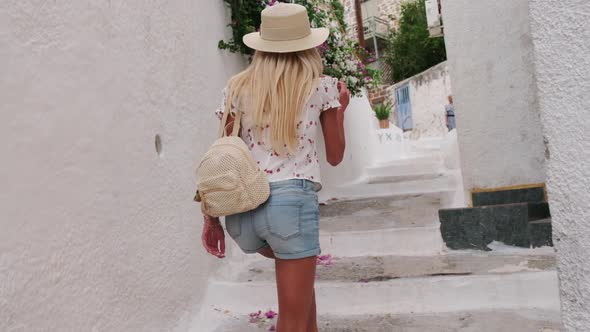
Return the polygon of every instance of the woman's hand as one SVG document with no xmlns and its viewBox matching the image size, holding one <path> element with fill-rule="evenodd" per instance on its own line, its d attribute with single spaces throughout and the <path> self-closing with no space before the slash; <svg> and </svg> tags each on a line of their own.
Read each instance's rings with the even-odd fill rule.
<svg viewBox="0 0 590 332">
<path fill-rule="evenodd" d="M 224 230 L 218 218 L 211 217 L 204 215 L 204 222 L 202 234 L 202 242 L 207 252 L 219 258 L 225 258 L 225 235 Z"/>
<path fill-rule="evenodd" d="M 340 109 L 339 110 L 344 113 L 349 104 L 350 98 L 350 92 L 345 83 L 341 81 L 339 81 L 337 86 L 339 93 L 339 101 L 341 105 Z"/>
</svg>

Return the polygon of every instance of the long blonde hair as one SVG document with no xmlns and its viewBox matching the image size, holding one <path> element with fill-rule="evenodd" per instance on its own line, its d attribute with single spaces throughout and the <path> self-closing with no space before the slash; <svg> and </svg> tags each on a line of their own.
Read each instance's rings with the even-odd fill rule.
<svg viewBox="0 0 590 332">
<path fill-rule="evenodd" d="M 228 98 L 226 102 L 226 113 L 234 107 L 244 107 L 245 102 L 252 111 L 251 115 L 254 126 L 255 135 L 263 135 L 263 128 L 268 127 L 270 131 L 269 136 L 272 149 L 278 153 L 296 150 L 298 146 L 297 121 L 306 103 L 323 71 L 323 64 L 317 48 L 303 51 L 290 53 L 272 53 L 257 51 L 254 56 L 251 64 L 247 69 L 231 78 L 228 85 Z"/>
</svg>

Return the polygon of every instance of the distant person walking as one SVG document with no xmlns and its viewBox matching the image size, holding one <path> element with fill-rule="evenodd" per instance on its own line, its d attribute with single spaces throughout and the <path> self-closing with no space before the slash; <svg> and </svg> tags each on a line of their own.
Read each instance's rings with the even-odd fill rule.
<svg viewBox="0 0 590 332">
<path fill-rule="evenodd" d="M 448 131 L 450 131 L 456 128 L 455 111 L 453 101 L 453 96 L 449 94 L 448 98 L 448 102 L 449 102 L 445 107 L 445 111 L 446 115 L 445 117 L 446 121 L 446 125 L 448 129 Z"/>
</svg>

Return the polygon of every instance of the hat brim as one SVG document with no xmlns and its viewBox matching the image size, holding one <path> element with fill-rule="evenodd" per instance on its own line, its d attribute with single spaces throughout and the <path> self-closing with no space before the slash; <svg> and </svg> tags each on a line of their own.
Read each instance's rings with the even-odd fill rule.
<svg viewBox="0 0 590 332">
<path fill-rule="evenodd" d="M 318 47 L 326 41 L 329 35 L 329 29 L 325 28 L 311 28 L 311 34 L 303 38 L 285 41 L 271 41 L 262 39 L 259 32 L 255 32 L 244 35 L 243 40 L 244 44 L 251 48 L 259 51 L 277 53 L 284 53 L 301 51 Z"/>
</svg>

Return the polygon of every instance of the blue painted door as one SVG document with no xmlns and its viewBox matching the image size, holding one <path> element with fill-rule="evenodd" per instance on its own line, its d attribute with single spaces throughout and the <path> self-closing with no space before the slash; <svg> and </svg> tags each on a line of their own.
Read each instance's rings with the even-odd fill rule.
<svg viewBox="0 0 590 332">
<path fill-rule="evenodd" d="M 412 112 L 411 105 L 409 89 L 409 85 L 407 84 L 403 86 L 396 89 L 396 108 L 398 123 L 398 127 L 404 130 L 409 130 L 413 128 Z"/>
</svg>

